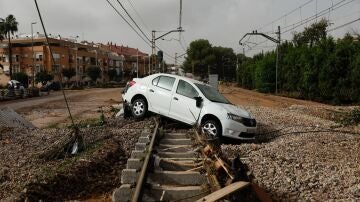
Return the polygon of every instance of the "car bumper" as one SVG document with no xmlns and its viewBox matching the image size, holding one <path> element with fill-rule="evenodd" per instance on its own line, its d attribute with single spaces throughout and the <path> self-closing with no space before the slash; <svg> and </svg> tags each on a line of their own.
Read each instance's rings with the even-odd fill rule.
<svg viewBox="0 0 360 202">
<path fill-rule="evenodd" d="M 257 127 L 249 127 L 245 126 L 241 123 L 231 120 L 227 119 L 227 120 L 222 122 L 223 134 L 223 136 L 232 138 L 236 139 L 245 140 L 254 140 L 257 131 Z"/>
</svg>

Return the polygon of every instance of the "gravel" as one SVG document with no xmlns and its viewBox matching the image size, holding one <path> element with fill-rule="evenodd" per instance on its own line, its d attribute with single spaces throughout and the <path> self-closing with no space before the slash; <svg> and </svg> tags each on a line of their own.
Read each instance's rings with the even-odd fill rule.
<svg viewBox="0 0 360 202">
<path fill-rule="evenodd" d="M 247 109 L 253 113 L 259 122 L 259 132 L 264 134 L 259 136 L 260 143 L 245 143 L 238 145 L 227 144 L 222 146 L 222 152 L 230 157 L 234 157 L 238 154 L 248 166 L 254 181 L 269 192 L 273 199 L 285 201 L 304 200 L 313 200 L 317 201 L 332 200 L 360 200 L 360 134 L 350 134 L 346 131 L 360 133 L 354 128 L 343 128 L 334 122 L 294 110 L 294 108 L 280 109 L 272 109 L 265 107 L 247 107 Z M 321 132 L 320 131 L 338 130 L 343 132 Z M 306 110 L 306 107 L 301 107 L 301 110 Z M 300 131 L 305 133 L 296 133 Z"/>
<path fill-rule="evenodd" d="M 94 194 L 91 191 L 95 188 L 102 191 L 101 185 L 110 191 L 120 183 L 120 178 L 116 178 L 120 171 L 114 169 L 110 166 L 116 166 L 120 168 L 121 164 L 126 164 L 126 159 L 137 141 L 143 127 L 153 127 L 153 121 L 147 120 L 136 122 L 131 120 L 117 119 L 110 119 L 105 126 L 82 128 L 81 132 L 84 136 L 85 143 L 88 149 L 75 157 L 62 159 L 55 159 L 47 161 L 38 158 L 39 154 L 46 150 L 58 140 L 67 136 L 71 130 L 67 129 L 38 129 L 0 128 L 2 135 L 2 139 L 0 139 L 0 200 L 12 196 L 16 196 L 20 193 L 25 193 L 29 184 L 37 184 L 41 182 L 39 187 L 48 186 L 47 192 L 50 190 L 57 190 L 50 188 L 60 181 L 58 175 L 62 175 L 63 180 L 73 179 L 73 174 L 78 176 L 86 186 L 83 186 L 85 190 L 81 190 L 81 186 L 77 186 L 81 198 L 83 193 Z M 92 166 L 101 164 L 104 160 L 106 167 L 99 168 L 110 172 L 102 179 L 98 179 L 96 175 L 87 177 L 88 174 L 79 172 L 83 170 L 88 170 L 92 173 L 98 173 L 97 175 L 101 175 L 102 170 L 97 171 Z M 53 194 L 56 200 L 65 199 L 71 199 L 71 196 L 76 197 L 78 193 L 73 190 L 63 190 L 70 192 Z M 117 157 L 110 152 L 118 152 L 121 157 Z M 115 159 L 117 165 L 108 165 Z M 108 180 L 108 182 L 100 182 L 104 180 Z M 79 180 L 74 179 L 78 184 Z M 49 196 L 53 193 L 47 193 Z M 96 179 L 89 179 L 91 177 Z M 87 185 L 94 183 L 93 185 Z M 58 194 L 64 194 L 63 196 Z"/>
</svg>

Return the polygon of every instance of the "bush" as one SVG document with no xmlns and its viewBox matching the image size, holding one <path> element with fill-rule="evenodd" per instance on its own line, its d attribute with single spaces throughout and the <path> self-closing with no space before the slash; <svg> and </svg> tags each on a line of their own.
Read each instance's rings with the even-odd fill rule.
<svg viewBox="0 0 360 202">
<path fill-rule="evenodd" d="M 35 80 L 38 84 L 39 82 L 43 84 L 41 85 L 44 85 L 49 81 L 53 80 L 53 76 L 49 74 L 45 71 L 40 71 L 42 72 L 38 72 L 35 77 Z"/>
<path fill-rule="evenodd" d="M 101 70 L 100 67 L 96 66 L 92 66 L 87 69 L 87 74 L 91 79 L 94 83 L 99 77 L 100 79 L 101 74 Z"/>
<path fill-rule="evenodd" d="M 11 77 L 12 80 L 16 80 L 23 84 L 26 89 L 28 86 L 29 78 L 27 74 L 22 72 L 17 72 L 19 73 L 14 73 Z"/>
</svg>

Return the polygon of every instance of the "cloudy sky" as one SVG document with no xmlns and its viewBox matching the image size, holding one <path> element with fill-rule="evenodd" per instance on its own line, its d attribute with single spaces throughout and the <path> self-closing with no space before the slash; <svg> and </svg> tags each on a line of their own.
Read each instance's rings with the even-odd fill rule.
<svg viewBox="0 0 360 202">
<path fill-rule="evenodd" d="M 183 9 L 182 26 L 185 31 L 179 41 L 179 33 L 170 34 L 163 40 L 158 40 L 156 44 L 168 54 L 173 57 L 175 53 L 182 54 L 187 45 L 193 40 L 201 38 L 207 38 L 213 45 L 231 47 L 236 52 L 243 52 L 243 47 L 238 45 L 238 41 L 245 33 L 256 29 L 268 33 L 272 36 L 275 28 L 280 25 L 287 32 L 283 34 L 282 39 L 290 39 L 293 31 L 300 31 L 314 20 L 297 27 L 295 23 L 317 14 L 331 21 L 331 29 L 360 18 L 360 0 L 223 0 L 183 0 Z M 59 34 L 64 37 L 77 36 L 85 40 L 104 43 L 111 41 L 119 45 L 126 45 L 137 48 L 147 53 L 151 52 L 150 47 L 142 40 L 136 34 L 109 5 L 106 0 L 38 0 L 48 33 L 55 35 Z M 177 28 L 179 24 L 179 0 L 119 0 L 146 34 L 151 38 L 151 30 L 160 31 L 155 34 L 159 36 L 162 32 Z M 0 0 L 0 17 L 4 18 L 9 14 L 14 14 L 19 23 L 19 33 L 30 33 L 30 22 L 39 22 L 34 0 Z M 261 37 L 253 37 L 246 40 L 250 46 L 258 45 L 249 50 L 249 46 L 245 48 L 247 55 L 271 49 L 274 44 L 267 42 Z M 348 26 L 329 32 L 335 37 L 341 36 L 348 31 L 360 31 L 360 20 Z M 116 0 L 109 0 L 117 7 L 121 14 L 126 15 L 119 5 Z M 36 32 L 43 32 L 39 23 L 33 27 Z M 173 62 L 170 57 L 166 55 L 166 61 Z"/>
</svg>

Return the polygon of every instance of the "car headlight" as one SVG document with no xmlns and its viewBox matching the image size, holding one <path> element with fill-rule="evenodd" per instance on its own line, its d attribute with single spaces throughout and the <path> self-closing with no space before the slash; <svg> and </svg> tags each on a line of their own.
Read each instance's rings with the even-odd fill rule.
<svg viewBox="0 0 360 202">
<path fill-rule="evenodd" d="M 230 113 L 228 113 L 228 118 L 243 124 L 244 125 L 248 127 L 255 127 L 257 124 L 255 119 L 253 118 L 247 118 L 243 117 Z"/>
<path fill-rule="evenodd" d="M 243 123 L 244 121 L 243 122 L 243 117 L 230 113 L 227 114 L 227 115 L 229 119 L 231 119 L 238 122 Z"/>
</svg>

